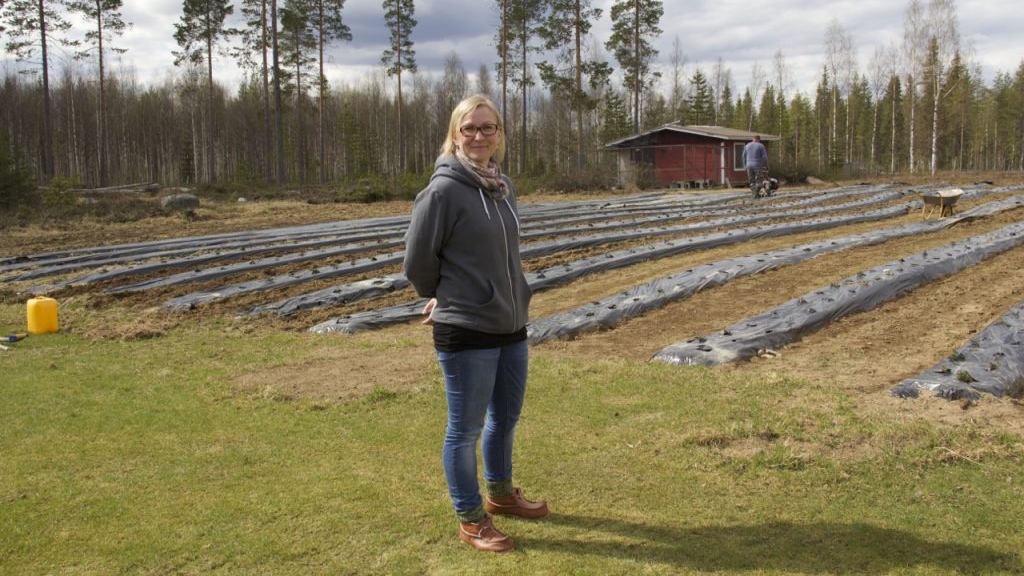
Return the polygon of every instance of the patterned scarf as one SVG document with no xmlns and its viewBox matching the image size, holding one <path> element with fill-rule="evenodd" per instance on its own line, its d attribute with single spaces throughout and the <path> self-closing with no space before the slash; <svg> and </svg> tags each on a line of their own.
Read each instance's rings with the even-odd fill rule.
<svg viewBox="0 0 1024 576">
<path fill-rule="evenodd" d="M 464 154 L 461 149 L 457 149 L 455 155 L 461 164 L 476 177 L 483 189 L 495 200 L 500 201 L 506 199 L 509 195 L 508 185 L 502 177 L 500 167 L 497 163 L 492 160 L 486 166 L 474 161 Z"/>
</svg>

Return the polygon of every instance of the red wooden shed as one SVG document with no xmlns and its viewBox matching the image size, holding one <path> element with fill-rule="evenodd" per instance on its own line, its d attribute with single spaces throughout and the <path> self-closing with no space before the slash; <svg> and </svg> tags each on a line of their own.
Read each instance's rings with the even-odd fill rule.
<svg viewBox="0 0 1024 576">
<path fill-rule="evenodd" d="M 769 142 L 781 140 L 779 136 L 718 126 L 685 125 L 677 122 L 607 144 L 604 148 L 617 154 L 618 164 L 619 184 L 623 186 L 691 187 L 726 186 L 745 184 L 747 177 L 742 161 L 743 146 L 759 133 L 762 143 L 769 147 Z"/>
</svg>

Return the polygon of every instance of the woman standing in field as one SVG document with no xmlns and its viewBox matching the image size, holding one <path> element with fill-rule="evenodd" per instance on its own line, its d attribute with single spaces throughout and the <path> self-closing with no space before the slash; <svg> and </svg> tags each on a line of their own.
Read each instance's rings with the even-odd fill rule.
<svg viewBox="0 0 1024 576">
<path fill-rule="evenodd" d="M 460 102 L 452 112 L 448 132 L 429 185 L 417 195 L 406 237 L 405 274 L 419 295 L 430 299 L 423 309 L 424 323 L 432 326 L 434 347 L 445 379 L 448 413 L 442 458 L 449 491 L 460 525 L 459 538 L 480 550 L 501 552 L 514 549 L 513 540 L 494 527 L 490 514 L 503 514 L 536 519 L 548 514 L 546 503 L 527 501 L 512 480 L 513 434 L 523 406 L 528 368 L 527 320 L 531 291 L 524 277 L 519 252 L 519 224 L 515 194 L 510 180 L 502 174 L 498 164 L 504 157 L 505 140 L 500 117 L 494 104 L 484 95 L 474 95 Z M 481 436 L 486 498 L 481 497 L 477 473 L 477 443 Z"/>
</svg>

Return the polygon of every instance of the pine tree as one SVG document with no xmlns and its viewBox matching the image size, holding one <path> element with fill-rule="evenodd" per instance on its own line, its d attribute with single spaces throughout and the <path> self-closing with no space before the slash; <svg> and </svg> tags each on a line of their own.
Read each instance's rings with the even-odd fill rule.
<svg viewBox="0 0 1024 576">
<path fill-rule="evenodd" d="M 417 22 L 413 17 L 415 9 L 413 0 L 384 0 L 382 5 L 385 11 L 385 21 L 390 34 L 389 48 L 384 51 L 381 61 L 386 67 L 387 76 L 395 76 L 397 80 L 397 110 L 399 163 L 398 168 L 399 172 L 404 172 L 406 151 L 405 130 L 402 111 L 403 107 L 402 72 L 416 73 L 417 67 L 411 34 Z"/>
<path fill-rule="evenodd" d="M 735 118 L 744 120 L 745 129 L 752 130 L 756 120 L 754 119 L 756 111 L 753 102 L 753 96 L 749 87 L 745 88 L 742 96 L 737 101 L 734 114 Z"/>
<path fill-rule="evenodd" d="M 242 0 L 241 11 L 245 19 L 245 27 L 240 30 L 241 46 L 233 53 L 243 69 L 247 70 L 254 81 L 258 83 L 262 111 L 263 157 L 259 164 L 265 179 L 269 182 L 273 179 L 273 166 L 270 160 L 273 155 L 273 131 L 271 127 L 270 78 L 269 52 L 271 48 L 270 13 L 269 0 Z"/>
<path fill-rule="evenodd" d="M 114 47 L 110 44 L 114 36 L 119 36 L 130 26 L 123 21 L 120 11 L 123 0 L 73 0 L 68 6 L 71 10 L 79 13 L 95 27 L 85 32 L 85 40 L 90 46 L 90 50 L 81 51 L 76 55 L 81 58 L 87 56 L 93 48 L 97 56 L 99 81 L 99 116 L 97 140 L 98 158 L 98 186 L 106 186 L 108 178 L 107 144 L 107 117 L 105 59 L 105 49 L 117 53 L 124 53 L 127 49 Z"/>
<path fill-rule="evenodd" d="M 319 74 L 317 84 L 319 91 L 318 122 L 319 172 L 319 179 L 321 183 L 325 183 L 327 179 L 327 164 L 325 140 L 326 125 L 325 110 L 328 93 L 326 76 L 324 72 L 325 64 L 325 48 L 336 40 L 351 41 L 353 37 L 349 26 L 344 23 L 341 15 L 345 4 L 345 0 L 307 0 L 310 4 L 310 27 L 317 46 Z"/>
<path fill-rule="evenodd" d="M 271 0 L 270 11 L 270 19 L 273 91 L 275 118 L 275 139 L 276 181 L 279 186 L 286 180 L 286 173 L 284 151 L 283 104 L 282 89 L 282 72 L 280 62 L 280 47 L 278 30 L 279 26 L 278 0 Z"/>
<path fill-rule="evenodd" d="M 544 43 L 544 48 L 555 53 L 554 62 L 545 61 L 538 64 L 541 78 L 552 94 L 566 100 L 574 111 L 576 121 L 577 167 L 582 168 L 586 162 L 584 151 L 584 115 L 597 107 L 597 99 L 588 93 L 587 88 L 595 89 L 604 86 L 612 73 L 607 63 L 584 59 L 583 40 L 587 37 L 592 26 L 600 17 L 602 11 L 591 6 L 590 0 L 551 0 L 546 17 L 537 32 Z M 583 85 L 586 77 L 588 86 Z M 565 42 L 568 37 L 573 42 Z"/>
<path fill-rule="evenodd" d="M 27 170 L 17 162 L 15 158 L 11 155 L 5 132 L 0 131 L 0 206 L 6 213 L 18 208 L 30 208 L 39 201 L 39 194 L 36 186 Z"/>
<path fill-rule="evenodd" d="M 67 47 L 74 47 L 77 43 L 64 37 L 62 33 L 69 29 L 71 25 L 58 10 L 66 7 L 66 0 L 7 0 L 6 4 L 0 6 L 4 30 L 8 37 L 5 47 L 21 61 L 28 61 L 34 59 L 37 53 L 40 57 L 40 68 L 42 79 L 43 105 L 42 114 L 43 125 L 41 138 L 42 144 L 41 168 L 44 179 L 49 180 L 54 176 L 54 157 L 53 152 L 51 98 L 49 76 L 50 71 L 49 52 L 52 43 Z"/>
<path fill-rule="evenodd" d="M 888 153 L 889 173 L 895 174 L 899 166 L 899 159 L 901 155 L 900 143 L 904 141 L 901 129 L 904 125 L 902 113 L 904 97 L 900 75 L 894 70 L 888 81 L 884 95 L 878 104 L 882 109 L 880 116 L 880 131 L 883 136 L 887 136 L 886 146 Z M 883 131 L 881 126 L 886 126 Z M 879 164 L 883 163 L 880 158 Z"/>
<path fill-rule="evenodd" d="M 705 125 L 713 123 L 713 101 L 710 89 L 706 78 L 701 70 L 697 69 L 691 79 L 691 94 L 684 100 L 686 101 L 687 113 L 685 117 L 685 123 L 693 125 Z"/>
<path fill-rule="evenodd" d="M 614 90 L 607 90 L 604 95 L 602 106 L 603 110 L 603 121 L 601 131 L 601 141 L 606 144 L 620 139 L 630 135 L 630 116 L 624 99 Z"/>
<path fill-rule="evenodd" d="M 772 129 L 777 125 L 777 121 L 775 105 L 775 87 L 769 83 L 765 88 L 761 95 L 761 101 L 757 107 L 757 111 L 758 122 L 756 130 L 762 132 L 767 132 Z"/>
<path fill-rule="evenodd" d="M 732 96 L 732 88 L 727 81 L 722 87 L 720 102 L 717 107 L 717 118 L 716 125 L 735 127 L 737 122 L 737 115 Z"/>
<path fill-rule="evenodd" d="M 294 98 L 294 108 L 296 127 L 296 134 L 295 138 L 299 180 L 305 183 L 309 162 L 306 149 L 305 112 L 304 99 L 308 84 L 312 82 L 310 66 L 315 62 L 311 54 L 316 48 L 316 40 L 309 27 L 309 15 L 308 6 L 301 0 L 287 0 L 281 14 L 281 24 L 280 37 L 282 56 L 282 64 L 288 68 Z"/>
<path fill-rule="evenodd" d="M 498 13 L 499 25 L 494 38 L 498 53 L 498 61 L 495 66 L 498 76 L 498 81 L 500 92 L 498 102 L 502 117 L 502 122 L 507 128 L 509 124 L 507 115 L 508 101 L 508 89 L 512 57 L 509 44 L 511 21 L 511 8 L 512 0 L 495 0 L 495 7 Z"/>
<path fill-rule="evenodd" d="M 815 122 L 812 102 L 802 94 L 797 92 L 789 103 L 789 114 L 791 129 L 791 154 L 790 158 L 793 170 L 800 170 L 800 166 L 810 166 L 810 156 L 813 152 L 816 132 L 814 128 Z M 800 180 L 807 174 L 795 173 L 790 176 Z"/>
<path fill-rule="evenodd" d="M 616 0 L 611 9 L 612 33 L 605 45 L 614 54 L 624 73 L 624 82 L 632 97 L 633 131 L 640 131 L 641 105 L 642 95 L 650 84 L 660 76 L 660 72 L 651 71 L 651 65 L 658 52 L 651 42 L 663 32 L 659 26 L 664 10 L 661 0 Z"/>
<path fill-rule="evenodd" d="M 511 134 L 513 122 L 509 120 L 511 106 L 508 102 L 509 87 L 518 89 L 519 95 L 518 110 L 520 114 L 518 126 L 518 172 L 525 170 L 527 165 L 528 139 L 528 95 L 530 87 L 534 85 L 533 72 L 530 62 L 530 55 L 540 51 L 539 47 L 534 44 L 538 38 L 538 29 L 543 18 L 546 0 L 501 0 L 501 23 L 496 40 L 499 44 L 499 71 L 502 76 L 502 113 L 507 135 Z"/>
<path fill-rule="evenodd" d="M 234 12 L 229 0 L 183 0 L 182 13 L 179 23 L 175 23 L 174 39 L 183 51 L 175 53 L 175 65 L 188 64 L 197 65 L 205 59 L 207 70 L 207 124 L 206 135 L 207 181 L 212 182 L 216 179 L 214 160 L 214 100 L 213 53 L 219 43 L 232 35 L 234 31 L 225 27 L 226 18 Z"/>
</svg>

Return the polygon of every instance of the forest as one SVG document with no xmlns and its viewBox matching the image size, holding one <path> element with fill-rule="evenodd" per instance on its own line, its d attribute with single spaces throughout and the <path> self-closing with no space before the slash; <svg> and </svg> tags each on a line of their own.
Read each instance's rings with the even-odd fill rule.
<svg viewBox="0 0 1024 576">
<path fill-rule="evenodd" d="M 454 103 L 473 91 L 491 95 L 502 111 L 510 152 L 503 169 L 535 187 L 556 190 L 602 188 L 614 183 L 615 158 L 602 150 L 607 142 L 673 122 L 741 128 L 783 137 L 771 150 L 773 170 L 788 179 L 853 171 L 873 174 L 950 171 L 1011 171 L 1024 169 L 1024 60 L 1016 71 L 1001 71 L 987 84 L 959 36 L 955 0 L 909 0 L 904 11 L 902 42 L 861 48 L 836 19 L 823 31 L 821 75 L 812 93 L 794 90 L 785 55 L 779 48 L 770 63 L 753 66 L 750 86 L 736 86 L 731 68 L 721 58 L 706 68 L 689 66 L 678 38 L 670 54 L 659 54 L 652 43 L 661 33 L 662 1 L 616 0 L 611 9 L 612 32 L 608 38 L 594 38 L 590 30 L 602 13 L 588 0 L 490 0 L 500 23 L 493 32 L 494 63 L 468 72 L 459 53 L 449 53 L 443 71 L 419 71 L 412 36 L 416 25 L 414 0 L 383 0 L 382 17 L 391 37 L 378 71 L 354 83 L 331 82 L 325 71 L 326 52 L 352 39 L 341 0 L 183 0 L 180 20 L 175 23 L 176 68 L 163 82 L 145 86 L 129 72 L 110 70 L 109 62 L 127 25 L 120 13 L 123 0 L 0 0 L 0 41 L 20 65 L 6 68 L 0 92 L 0 170 L 40 183 L 59 181 L 89 188 L 141 182 L 172 186 L 212 185 L 229 186 L 334 184 L 399 196 L 413 194 L 432 167 Z M 218 79 L 218 63 L 234 58 L 246 74 L 239 86 L 229 87 Z M 855 53 L 873 48 L 866 69 L 859 69 Z M 54 59 L 57 50 L 75 58 Z"/>
</svg>

